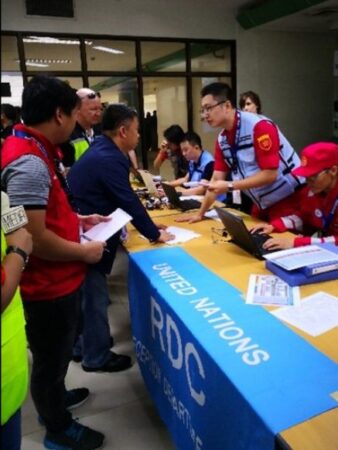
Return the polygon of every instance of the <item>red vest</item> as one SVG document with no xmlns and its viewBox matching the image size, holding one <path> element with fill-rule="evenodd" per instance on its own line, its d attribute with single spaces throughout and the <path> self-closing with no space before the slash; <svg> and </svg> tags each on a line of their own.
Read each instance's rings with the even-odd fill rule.
<svg viewBox="0 0 338 450">
<path fill-rule="evenodd" d="M 51 179 L 51 185 L 46 213 L 46 228 L 68 241 L 80 242 L 79 233 L 79 221 L 77 215 L 73 212 L 55 171 L 54 164 L 54 157 L 58 156 L 59 149 L 51 144 L 45 137 L 36 131 L 21 125 L 16 125 L 14 129 L 29 134 L 33 139 L 11 136 L 6 139 L 1 150 L 1 165 L 2 169 L 23 155 L 32 154 L 42 159 L 48 167 Z M 84 279 L 87 264 L 79 261 L 48 261 L 32 255 L 22 276 L 20 286 L 23 299 L 29 301 L 50 300 L 70 294 L 79 288 Z M 40 143 L 47 153 L 47 158 L 36 142 Z"/>
</svg>

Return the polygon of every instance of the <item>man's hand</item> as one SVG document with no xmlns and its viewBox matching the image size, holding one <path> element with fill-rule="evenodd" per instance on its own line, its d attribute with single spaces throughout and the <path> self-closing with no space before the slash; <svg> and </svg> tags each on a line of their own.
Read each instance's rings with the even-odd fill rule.
<svg viewBox="0 0 338 450">
<path fill-rule="evenodd" d="M 167 225 L 159 223 L 157 223 L 155 224 L 158 229 L 161 230 L 166 230 L 168 228 Z"/>
<path fill-rule="evenodd" d="M 203 185 L 201 182 L 202 185 L 207 186 L 208 191 L 214 192 L 214 193 L 218 195 L 219 194 L 228 192 L 228 181 L 218 180 L 216 181 L 211 181 L 207 184 L 204 183 Z"/>
<path fill-rule="evenodd" d="M 182 222 L 195 223 L 204 220 L 204 216 L 198 213 L 197 213 L 193 215 L 185 215 L 175 218 L 175 222 Z"/>
<path fill-rule="evenodd" d="M 281 249 L 279 250 L 293 248 L 294 238 L 272 238 L 268 240 L 263 244 L 263 248 L 270 250 L 274 250 Z"/>
<path fill-rule="evenodd" d="M 111 218 L 107 216 L 103 216 L 98 214 L 93 214 L 91 215 L 85 215 L 87 216 L 82 215 L 78 215 L 78 217 L 82 226 L 84 231 L 87 231 L 99 223 L 103 222 L 107 222 L 111 220 Z"/>
<path fill-rule="evenodd" d="M 33 247 L 32 235 L 24 228 L 21 228 L 11 233 L 6 235 L 6 241 L 8 246 L 16 246 L 23 250 L 27 255 L 30 255 L 32 251 Z"/>
<path fill-rule="evenodd" d="M 159 238 L 158 238 L 156 242 L 164 243 L 171 240 L 175 238 L 175 235 L 166 231 L 162 229 L 161 229 Z"/>
<path fill-rule="evenodd" d="M 254 233 L 258 232 L 261 234 L 266 233 L 264 234 L 269 234 L 273 232 L 274 231 L 274 227 L 272 225 L 265 223 L 259 223 L 250 229 L 250 233 Z"/>
<path fill-rule="evenodd" d="M 106 243 L 105 242 L 97 241 L 92 241 L 84 244 L 80 244 L 83 246 L 84 255 L 83 258 L 83 261 L 89 264 L 92 264 L 98 262 L 102 257 L 103 252 L 106 245 Z"/>
</svg>

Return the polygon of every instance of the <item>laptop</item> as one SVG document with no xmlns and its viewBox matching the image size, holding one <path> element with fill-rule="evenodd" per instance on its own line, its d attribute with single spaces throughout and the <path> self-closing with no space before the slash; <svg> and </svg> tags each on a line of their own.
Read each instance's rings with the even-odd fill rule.
<svg viewBox="0 0 338 450">
<path fill-rule="evenodd" d="M 162 183 L 162 187 L 164 192 L 167 197 L 170 204 L 176 208 L 181 210 L 183 211 L 187 211 L 193 209 L 199 209 L 201 205 L 201 204 L 202 203 L 197 200 L 192 199 L 188 199 L 182 200 L 179 195 L 179 194 L 174 187 L 169 185 L 165 183 Z"/>
<path fill-rule="evenodd" d="M 141 177 L 143 182 L 148 190 L 148 192 L 150 195 L 157 196 L 158 198 L 159 194 L 156 185 L 153 179 L 153 175 L 149 172 L 144 170 L 139 169 L 138 171 Z"/>
<path fill-rule="evenodd" d="M 262 247 L 265 241 L 266 241 L 272 237 L 266 234 L 254 233 L 250 233 L 245 224 L 242 218 L 223 209 L 218 207 L 214 207 L 217 213 L 224 226 L 231 237 L 231 241 L 233 242 L 244 250 L 256 257 L 257 259 L 264 260 L 263 255 L 270 253 L 277 250 L 267 250 Z"/>
</svg>

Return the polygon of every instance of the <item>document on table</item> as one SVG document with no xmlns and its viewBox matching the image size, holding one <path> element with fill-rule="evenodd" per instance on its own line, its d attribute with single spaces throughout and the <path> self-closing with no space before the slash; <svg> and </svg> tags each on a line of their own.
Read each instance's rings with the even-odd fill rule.
<svg viewBox="0 0 338 450">
<path fill-rule="evenodd" d="M 112 236 L 120 230 L 125 225 L 132 220 L 132 216 L 131 216 L 120 208 L 118 208 L 108 216 L 112 219 L 107 222 L 102 222 L 94 226 L 89 230 L 84 233 L 80 234 L 81 239 L 81 243 L 86 243 L 86 242 L 95 240 L 98 241 L 106 241 Z"/>
<path fill-rule="evenodd" d="M 328 263 L 337 261 L 337 254 L 335 253 L 315 245 L 308 246 L 300 247 L 286 250 L 279 251 L 264 255 L 264 258 L 285 269 L 286 270 L 293 270 L 301 267 L 305 267 L 309 265 L 309 264 L 313 265 L 319 263 Z"/>
<path fill-rule="evenodd" d="M 176 237 L 175 238 L 171 240 L 166 242 L 166 244 L 171 245 L 173 245 L 186 242 L 194 238 L 200 237 L 201 235 L 192 231 L 189 229 L 174 226 L 166 227 L 166 231 L 174 235 Z M 144 239 L 146 239 L 143 235 L 139 235 Z"/>
<path fill-rule="evenodd" d="M 333 328 L 338 327 L 338 298 L 324 292 L 320 291 L 303 299 L 298 306 L 291 308 L 288 307 L 282 308 L 272 311 L 272 314 L 278 318 L 300 329 L 310 335 L 315 337 L 332 329 Z"/>
<path fill-rule="evenodd" d="M 263 275 L 251 274 L 250 276 L 246 299 L 246 303 L 255 305 L 272 306 L 291 306 L 299 304 L 299 288 L 290 286 L 278 277 L 273 275 Z"/>
</svg>

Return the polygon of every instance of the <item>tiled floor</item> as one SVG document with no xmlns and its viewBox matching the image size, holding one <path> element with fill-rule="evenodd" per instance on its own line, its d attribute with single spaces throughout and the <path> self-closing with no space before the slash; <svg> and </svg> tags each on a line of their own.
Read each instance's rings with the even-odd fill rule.
<svg viewBox="0 0 338 450">
<path fill-rule="evenodd" d="M 136 362 L 131 369 L 120 373 L 110 374 L 84 372 L 79 364 L 71 362 L 66 381 L 67 388 L 80 387 L 84 386 L 90 389 L 91 395 L 86 403 L 73 411 L 73 417 L 79 417 L 80 422 L 104 433 L 106 437 L 104 448 L 108 450 L 171 450 L 175 449 L 164 425 L 158 415 L 146 390 Z M 120 251 L 115 262 L 112 275 L 109 280 L 112 303 L 109 308 L 109 313 L 112 332 L 116 343 L 114 347 L 114 352 L 132 355 L 135 360 L 131 338 L 127 291 L 127 256 L 124 252 Z M 37 422 L 37 413 L 29 395 L 22 409 L 22 423 L 23 431 L 22 450 L 40 450 L 44 448 L 42 444 L 45 429 Z"/>
</svg>

